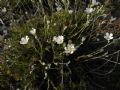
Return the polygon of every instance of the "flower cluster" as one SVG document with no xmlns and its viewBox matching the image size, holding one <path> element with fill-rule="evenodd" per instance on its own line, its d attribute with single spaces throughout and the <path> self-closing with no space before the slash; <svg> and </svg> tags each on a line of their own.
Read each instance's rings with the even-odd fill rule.
<svg viewBox="0 0 120 90">
<path fill-rule="evenodd" d="M 23 37 L 22 36 L 20 43 L 21 44 L 27 44 L 29 40 L 29 37 L 27 36 Z"/>
<path fill-rule="evenodd" d="M 30 29 L 30 34 L 35 35 L 36 35 L 36 29 L 34 28 L 33 27 L 31 31 Z"/>
<path fill-rule="evenodd" d="M 113 39 L 113 34 L 111 33 L 106 33 L 104 37 L 108 42 Z"/>
<path fill-rule="evenodd" d="M 22 36 L 20 43 L 21 44 L 27 44 L 29 40 L 29 37 L 27 36 L 23 37 Z M 34 28 L 33 27 L 30 31 L 30 35 L 31 33 L 34 37 L 35 36 L 36 39 L 36 29 Z"/>
<path fill-rule="evenodd" d="M 74 44 L 70 43 L 69 43 L 65 46 L 64 47 L 65 53 L 68 54 L 73 54 L 76 49 Z M 63 44 L 64 40 L 64 36 L 60 35 L 61 36 L 54 36 L 53 38 L 53 42 L 56 42 L 58 44 Z M 108 42 L 111 42 L 109 41 L 113 39 L 113 34 L 111 33 L 106 33 L 104 37 Z M 21 44 L 27 44 L 29 40 L 29 37 L 27 36 L 23 37 L 22 36 L 20 43 Z M 29 32 L 33 35 L 37 34 L 36 33 L 36 29 L 32 28 L 33 29 Z M 86 38 L 84 37 L 82 37 L 81 42 L 82 45 L 83 43 L 84 42 Z"/>
<path fill-rule="evenodd" d="M 94 6 L 100 4 L 100 2 L 95 1 L 97 0 L 92 0 L 92 5 Z"/>
<path fill-rule="evenodd" d="M 64 48 L 66 54 L 73 54 L 76 49 L 74 44 L 70 43 L 68 43 Z M 53 38 L 53 42 L 57 43 L 58 44 L 63 44 L 64 40 L 64 36 L 60 35 L 61 36 L 54 36 Z M 20 43 L 21 44 L 27 44 L 29 40 L 29 37 L 27 36 L 23 37 L 22 36 Z M 36 35 L 36 29 L 34 28 L 33 27 L 31 31 L 30 29 L 30 34 L 35 35 Z M 82 38 L 82 41 L 84 41 L 84 38 Z"/>
<path fill-rule="evenodd" d="M 74 44 L 70 43 L 72 44 L 67 44 L 64 48 L 66 54 L 73 54 L 76 49 Z"/>
<path fill-rule="evenodd" d="M 88 14 L 92 13 L 94 10 L 93 8 L 86 8 L 85 12 Z"/>
<path fill-rule="evenodd" d="M 66 54 L 73 54 L 76 49 L 74 45 L 75 44 L 69 43 L 64 47 L 64 49 Z M 53 41 L 57 43 L 58 44 L 62 44 L 64 41 L 64 37 L 62 36 L 56 36 L 58 37 L 54 36 L 53 39 Z"/>
<path fill-rule="evenodd" d="M 64 37 L 62 36 L 55 36 L 52 38 L 54 39 L 52 40 L 58 44 L 62 44 L 64 40 Z"/>
</svg>

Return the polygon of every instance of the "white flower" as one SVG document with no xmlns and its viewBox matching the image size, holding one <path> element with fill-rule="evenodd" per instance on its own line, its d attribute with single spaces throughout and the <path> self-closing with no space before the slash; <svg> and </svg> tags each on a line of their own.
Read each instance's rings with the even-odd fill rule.
<svg viewBox="0 0 120 90">
<path fill-rule="evenodd" d="M 105 24 L 106 22 L 107 21 L 102 21 L 101 24 Z"/>
<path fill-rule="evenodd" d="M 85 12 L 88 14 L 92 13 L 94 10 L 93 8 L 86 8 Z"/>
<path fill-rule="evenodd" d="M 75 44 L 69 43 L 71 44 L 67 44 L 66 48 L 65 46 L 64 49 L 66 54 L 73 54 L 76 49 L 74 45 Z"/>
<path fill-rule="evenodd" d="M 31 31 L 30 29 L 30 34 L 35 35 L 36 33 L 36 29 L 34 28 L 33 27 Z"/>
<path fill-rule="evenodd" d="M 25 14 L 27 15 L 28 13 L 26 10 Z"/>
<path fill-rule="evenodd" d="M 82 37 L 81 42 L 82 45 L 83 43 L 86 39 L 86 37 Z"/>
<path fill-rule="evenodd" d="M 55 63 L 53 64 L 57 66 L 58 64 L 59 63 Z"/>
<path fill-rule="evenodd" d="M 50 23 L 49 19 L 48 21 L 47 19 L 47 25 L 51 24 Z"/>
<path fill-rule="evenodd" d="M 81 41 L 84 42 L 86 39 L 86 37 L 82 37 Z"/>
<path fill-rule="evenodd" d="M 57 43 L 58 44 L 62 44 L 64 40 L 64 37 L 62 36 L 56 36 L 58 37 L 54 36 L 53 39 L 53 41 Z"/>
<path fill-rule="evenodd" d="M 67 26 L 66 26 L 62 29 L 65 30 L 67 29 Z"/>
<path fill-rule="evenodd" d="M 110 22 L 111 22 L 116 20 L 116 17 L 111 16 Z"/>
<path fill-rule="evenodd" d="M 58 10 L 56 11 L 61 11 L 62 9 L 61 5 L 60 7 L 59 5 L 56 9 Z"/>
<path fill-rule="evenodd" d="M 57 12 L 58 11 L 61 11 L 63 9 L 61 5 L 59 3 L 55 3 L 56 7 Z"/>
<path fill-rule="evenodd" d="M 104 37 L 107 41 L 108 39 L 108 43 L 112 38 L 113 40 L 113 34 L 111 33 L 106 33 Z"/>
<path fill-rule="evenodd" d="M 68 10 L 68 13 L 71 14 L 73 13 L 73 10 Z"/>
<path fill-rule="evenodd" d="M 45 68 L 47 71 L 48 67 L 48 66 L 46 66 Z"/>
<path fill-rule="evenodd" d="M 95 0 L 92 0 L 92 5 L 94 6 L 99 4 L 100 3 Z"/>
<path fill-rule="evenodd" d="M 29 39 L 29 37 L 27 36 L 23 37 L 22 36 L 20 43 L 21 44 L 27 44 Z"/>
<path fill-rule="evenodd" d="M 7 12 L 7 9 L 4 7 L 2 10 L 3 13 Z"/>
<path fill-rule="evenodd" d="M 45 74 L 44 79 L 46 79 L 48 75 L 46 71 Z"/>
<path fill-rule="evenodd" d="M 53 25 L 56 26 L 58 24 L 54 23 Z"/>
<path fill-rule="evenodd" d="M 88 25 L 90 24 L 90 21 L 88 19 L 85 24 Z"/>
<path fill-rule="evenodd" d="M 44 67 L 45 63 L 45 62 L 41 62 L 41 63 Z"/>
<path fill-rule="evenodd" d="M 16 90 L 20 90 L 18 87 Z"/>
</svg>

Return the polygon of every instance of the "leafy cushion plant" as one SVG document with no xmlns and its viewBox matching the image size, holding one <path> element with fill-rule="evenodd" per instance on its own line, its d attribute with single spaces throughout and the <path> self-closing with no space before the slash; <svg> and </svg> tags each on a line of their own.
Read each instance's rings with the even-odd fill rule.
<svg viewBox="0 0 120 90">
<path fill-rule="evenodd" d="M 61 2 L 55 1 L 57 2 L 48 1 L 50 15 L 46 14 L 45 6 L 42 8 L 41 0 L 39 2 L 43 11 L 41 13 L 33 15 L 29 19 L 22 23 L 17 23 L 16 21 L 12 22 L 10 34 L 9 38 L 4 40 L 4 51 L 3 53 L 0 67 L 1 71 L 1 76 L 0 87 L 15 90 L 15 89 L 26 90 L 77 90 L 75 89 L 85 90 L 90 82 L 86 80 L 87 75 L 86 74 L 86 70 L 84 70 L 84 63 L 87 63 L 87 61 L 97 59 L 104 57 L 111 58 L 111 52 L 107 51 L 107 47 L 113 44 L 115 42 L 111 41 L 113 38 L 113 33 L 106 33 L 106 35 L 101 38 L 104 42 L 100 43 L 94 45 L 96 46 L 92 46 L 96 39 L 94 35 L 95 29 L 100 27 L 103 24 L 96 21 L 102 19 L 100 18 L 104 18 L 106 14 L 105 15 L 106 10 L 105 5 L 101 5 L 100 3 L 95 0 L 92 0 L 85 9 L 81 6 L 83 2 L 75 0 L 74 4 L 75 4 L 74 8 L 69 9 L 69 0 L 62 0 Z M 53 5 L 57 5 L 53 9 Z M 36 3 L 32 1 L 33 5 Z M 109 61 L 115 63 L 117 62 L 111 61 Z M 103 60 L 108 60 L 107 58 Z M 114 22 L 113 18 L 112 19 Z M 114 53 L 115 54 L 118 52 Z"/>
</svg>

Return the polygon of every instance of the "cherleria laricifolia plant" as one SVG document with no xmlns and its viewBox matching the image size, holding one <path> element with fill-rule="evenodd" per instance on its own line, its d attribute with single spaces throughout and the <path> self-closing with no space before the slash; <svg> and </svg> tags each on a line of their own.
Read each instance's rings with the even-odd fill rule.
<svg viewBox="0 0 120 90">
<path fill-rule="evenodd" d="M 104 33 L 98 42 L 103 39 L 104 44 L 102 46 L 98 46 L 98 47 L 90 51 L 87 51 L 88 48 L 83 47 L 89 45 L 93 40 L 93 34 L 97 28 L 104 24 L 102 23 L 95 22 L 102 17 L 106 16 L 107 17 L 106 9 L 105 5 L 103 5 L 95 0 L 90 0 L 92 1 L 88 4 L 86 3 L 87 7 L 83 8 L 82 1 L 78 0 L 75 0 L 73 7 L 75 8 L 72 8 L 72 7 L 69 0 L 65 0 L 57 1 L 53 2 L 48 0 L 48 5 L 49 9 L 47 11 L 46 8 L 42 2 L 42 0 L 39 0 L 39 2 L 32 2 L 35 0 L 31 0 L 33 7 L 35 4 L 39 6 L 34 15 L 26 21 L 22 23 L 18 23 L 14 19 L 10 27 L 10 37 L 4 40 L 5 46 L 8 48 L 4 48 L 3 57 L 2 61 L 0 61 L 1 62 L 0 68 L 3 74 L 13 78 L 14 82 L 15 80 L 16 89 L 9 89 L 12 90 L 78 90 L 77 87 L 80 90 L 84 90 L 79 88 L 84 87 L 87 87 L 87 83 L 86 85 L 84 78 L 85 76 L 84 70 L 81 69 L 80 62 L 84 62 L 97 58 L 101 58 L 105 56 L 110 56 L 108 52 L 109 51 L 105 51 L 105 48 L 112 44 L 114 40 L 113 33 L 109 32 Z M 112 17 L 110 20 L 111 23 L 116 19 Z M 11 88 L 12 86 L 8 84 L 5 85 L 7 85 Z M 79 78 L 75 81 L 74 78 L 78 78 L 77 77 Z M 76 84 L 78 80 L 79 84 Z M 97 38 L 94 39 L 97 40 Z M 117 62 L 112 62 L 115 63 Z M 83 83 L 81 82 L 84 81 Z M 3 82 L 6 83 L 8 82 Z"/>
</svg>

